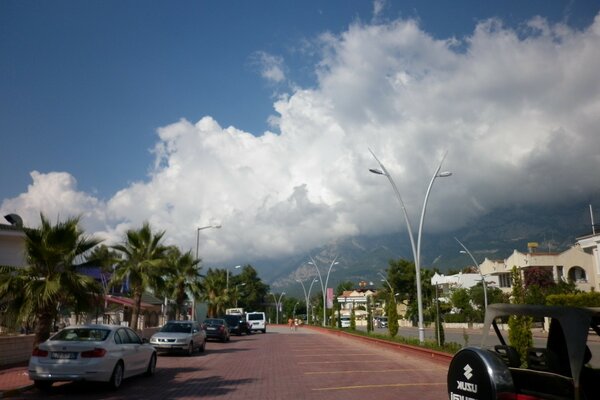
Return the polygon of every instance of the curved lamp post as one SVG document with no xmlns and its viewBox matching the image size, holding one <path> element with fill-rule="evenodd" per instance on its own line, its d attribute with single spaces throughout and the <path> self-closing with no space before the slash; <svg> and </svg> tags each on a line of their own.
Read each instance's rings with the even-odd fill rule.
<svg viewBox="0 0 600 400">
<path fill-rule="evenodd" d="M 415 264 L 416 276 L 417 299 L 418 307 L 418 323 L 419 339 L 422 344 L 424 341 L 423 309 L 422 300 L 421 279 L 420 268 L 420 255 L 422 231 L 428 198 L 435 179 L 439 177 L 447 177 L 453 174 L 447 171 L 440 172 L 442 164 L 446 156 L 445 153 L 430 180 L 423 203 L 421 212 L 416 245 L 415 243 L 412 228 L 408 214 L 398 189 L 393 179 L 385 167 L 370 148 L 369 150 L 379 165 L 381 169 L 369 169 L 369 171 L 375 174 L 382 175 L 387 177 L 393 189 L 402 209 L 406 224 L 410 240 Z"/>
<path fill-rule="evenodd" d="M 317 271 L 321 285 L 323 297 L 323 319 L 322 326 L 326 326 L 326 293 L 325 291 L 327 287 L 328 283 L 329 276 L 333 266 L 340 263 L 336 261 L 338 256 L 336 256 L 330 265 L 327 274 L 325 282 L 323 282 L 319 268 L 315 260 L 310 256 L 311 261 L 307 263 L 313 265 L 314 265 Z"/>
<path fill-rule="evenodd" d="M 471 253 L 461 241 L 455 237 L 455 239 L 464 250 L 460 251 L 460 253 L 467 254 L 468 254 L 474 264 L 477 268 L 480 275 L 483 287 L 484 293 L 484 316 L 487 309 L 488 303 L 487 289 L 487 285 L 485 281 L 485 278 L 481 271 L 481 269 L 479 265 L 472 254 Z"/>
<path fill-rule="evenodd" d="M 316 278 L 314 278 L 311 283 L 309 287 L 308 294 L 307 293 L 306 288 L 305 290 L 304 282 L 300 280 L 295 280 L 301 284 L 304 293 L 307 312 L 307 324 L 310 324 L 310 306 L 309 308 L 310 295 L 312 288 L 313 284 L 318 281 L 320 280 Z"/>
<path fill-rule="evenodd" d="M 200 227 L 197 228 L 197 232 L 196 253 L 196 260 L 198 260 L 199 252 L 199 235 L 201 230 L 210 229 L 210 228 L 219 229 L 222 227 L 219 223 L 218 225 L 211 225 Z M 195 311 L 196 313 L 195 301 L 195 297 L 193 297 L 192 300 L 192 319 L 195 320 L 196 318 Z"/>
<path fill-rule="evenodd" d="M 282 298 L 285 294 L 285 292 L 282 292 L 279 297 L 279 299 L 277 299 L 274 293 L 269 293 L 273 296 L 276 306 L 276 324 L 280 323 L 279 322 L 279 309 L 281 305 L 281 300 Z"/>
</svg>

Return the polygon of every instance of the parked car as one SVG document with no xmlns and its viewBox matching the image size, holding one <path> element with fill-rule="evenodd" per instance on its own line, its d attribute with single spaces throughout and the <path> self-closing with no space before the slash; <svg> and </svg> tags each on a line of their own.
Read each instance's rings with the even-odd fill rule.
<svg viewBox="0 0 600 400">
<path fill-rule="evenodd" d="M 223 318 L 226 322 L 228 326 L 230 334 L 241 335 L 245 333 L 247 335 L 251 334 L 251 330 L 249 324 L 245 319 L 243 315 L 234 314 L 232 315 L 225 315 Z"/>
<path fill-rule="evenodd" d="M 251 331 L 261 331 L 262 333 L 266 333 L 266 328 L 267 324 L 265 312 L 250 312 L 246 314 L 246 319 L 249 324 Z"/>
<path fill-rule="evenodd" d="M 348 316 L 341 316 L 340 319 L 341 327 L 344 328 L 349 328 L 351 325 L 351 318 Z"/>
<path fill-rule="evenodd" d="M 557 400 L 576 399 L 592 400 L 600 398 L 600 354 L 593 355 L 588 344 L 592 340 L 597 341 L 600 334 L 600 308 L 589 308 L 504 304 L 492 304 L 487 309 L 481 346 L 464 348 L 455 354 L 450 364 L 447 377 L 447 386 L 450 399 L 553 399 Z M 498 324 L 511 316 L 531 317 L 533 321 L 544 321 L 548 322 L 547 338 L 536 337 L 536 343 L 543 339 L 546 343 L 529 348 L 521 354 L 505 338 Z M 495 332 L 490 334 L 490 327 Z"/>
<path fill-rule="evenodd" d="M 387 328 L 388 326 L 388 318 L 384 316 L 383 316 L 379 318 L 378 322 L 377 327 L 383 328 Z"/>
<path fill-rule="evenodd" d="M 39 389 L 44 390 L 49 389 L 55 381 L 93 381 L 106 382 L 114 389 L 119 388 L 123 379 L 140 374 L 153 375 L 156 367 L 156 352 L 152 346 L 140 338 L 136 332 L 129 328 L 121 326 L 105 325 L 83 325 L 64 328 L 44 342 L 35 347 L 30 358 L 28 369 L 29 377 Z"/>
<path fill-rule="evenodd" d="M 169 321 L 156 333 L 151 337 L 150 342 L 158 352 L 175 352 L 173 351 L 184 352 L 190 357 L 196 350 L 204 353 L 206 342 L 206 333 L 196 321 Z"/>
<path fill-rule="evenodd" d="M 230 341 L 230 334 L 228 326 L 225 320 L 221 318 L 207 318 L 202 325 L 202 329 L 205 331 L 207 339 L 217 339 L 223 342 Z"/>
</svg>

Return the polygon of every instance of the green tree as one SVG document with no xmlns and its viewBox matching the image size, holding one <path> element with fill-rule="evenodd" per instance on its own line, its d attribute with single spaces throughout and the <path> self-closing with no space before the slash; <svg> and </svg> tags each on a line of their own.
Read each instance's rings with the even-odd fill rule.
<svg viewBox="0 0 600 400">
<path fill-rule="evenodd" d="M 533 339 L 531 330 L 532 324 L 532 318 L 528 316 L 513 316 L 515 315 L 509 317 L 508 323 L 509 329 L 509 341 L 511 346 L 515 348 L 520 355 L 522 366 L 527 368 L 527 351 L 533 344 Z M 512 290 L 512 301 L 516 304 L 525 304 L 526 292 L 520 272 L 516 266 L 513 266 L 511 273 L 513 289 Z"/>
<path fill-rule="evenodd" d="M 356 330 L 356 316 L 354 306 L 351 310 L 350 321 L 350 329 L 352 330 Z"/>
<path fill-rule="evenodd" d="M 354 283 L 350 281 L 346 281 L 338 284 L 335 290 L 335 297 L 340 296 L 342 295 L 344 291 L 349 291 L 353 289 L 354 289 Z"/>
<path fill-rule="evenodd" d="M 388 328 L 389 333 L 391 337 L 395 337 L 397 335 L 399 328 L 398 320 L 397 305 L 394 294 L 392 293 L 389 298 L 387 306 Z"/>
<path fill-rule="evenodd" d="M 70 308 L 75 312 L 91 311 L 102 292 L 100 285 L 92 278 L 79 272 L 78 261 L 82 261 L 85 254 L 101 241 L 85 235 L 79 227 L 79 217 L 71 218 L 53 225 L 41 213 L 41 226 L 36 229 L 24 229 L 27 267 L 0 267 L 0 300 L 6 304 L 5 322 L 10 322 L 13 327 L 25 321 L 35 324 L 35 333 L 34 346 L 48 338 L 57 315 L 59 308 Z"/>
<path fill-rule="evenodd" d="M 229 302 L 229 296 L 226 289 L 227 281 L 227 271 L 222 269 L 215 269 L 209 268 L 202 281 L 202 291 L 200 296 L 200 300 L 205 302 L 208 307 L 208 317 L 215 317 L 224 314 L 226 306 Z"/>
<path fill-rule="evenodd" d="M 197 259 L 193 256 L 191 251 L 182 254 L 179 248 L 172 246 L 166 251 L 165 266 L 166 270 L 165 291 L 166 297 L 174 299 L 176 311 L 176 319 L 180 319 L 185 307 L 185 303 L 188 298 L 188 292 L 195 299 L 200 297 L 201 285 L 202 284 L 199 264 L 201 260 Z M 191 319 L 195 319 L 194 315 Z"/>
<path fill-rule="evenodd" d="M 230 276 L 230 283 L 233 283 L 236 287 L 243 284 L 243 286 L 239 286 L 239 290 L 236 294 L 238 297 L 238 305 L 248 311 L 265 311 L 264 303 L 270 289 L 268 285 L 263 282 L 258 275 L 257 271 L 249 263 L 243 267 L 241 272 L 233 277 Z"/>
<path fill-rule="evenodd" d="M 121 285 L 123 281 L 127 280 L 131 291 L 134 304 L 132 309 L 131 324 L 132 329 L 138 329 L 138 322 L 141 309 L 142 294 L 149 288 L 160 290 L 164 283 L 163 276 L 165 272 L 165 263 L 167 247 L 161 244 L 165 231 L 154 233 L 149 223 L 145 222 L 139 230 L 131 229 L 126 232 L 126 237 L 122 243 L 112 247 L 123 254 L 123 258 L 117 262 L 111 281 L 112 286 Z"/>
</svg>

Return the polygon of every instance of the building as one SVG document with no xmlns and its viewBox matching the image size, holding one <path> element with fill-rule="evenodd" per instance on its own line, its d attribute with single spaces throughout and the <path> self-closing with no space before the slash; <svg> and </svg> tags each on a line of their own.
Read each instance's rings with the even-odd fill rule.
<svg viewBox="0 0 600 400">
<path fill-rule="evenodd" d="M 507 258 L 503 260 L 491 260 L 487 258 L 480 264 L 479 268 L 483 275 L 497 278 L 498 286 L 503 292 L 510 293 L 512 286 L 511 271 L 514 265 L 524 274 L 529 268 L 538 267 L 550 272 L 556 282 L 562 281 L 575 283 L 577 289 L 584 291 L 600 290 L 600 234 L 595 233 L 578 238 L 577 242 L 568 249 L 562 252 L 544 252 L 538 251 L 538 244 L 534 242 L 528 243 L 528 251 L 524 253 L 516 250 Z"/>
<path fill-rule="evenodd" d="M 14 214 L 10 214 L 4 217 L 11 224 L 0 224 L 0 265 L 6 266 L 21 267 L 26 265 L 25 254 L 25 236 L 21 219 Z"/>
<path fill-rule="evenodd" d="M 431 280 L 431 284 L 436 287 L 438 294 L 438 298 L 443 301 L 449 298 L 453 289 L 469 289 L 481 283 L 482 279 L 482 274 L 476 273 L 461 273 L 447 276 L 443 274 L 435 273 Z M 490 275 L 483 275 L 486 283 L 487 287 L 498 287 L 499 285 L 498 276 Z"/>
</svg>

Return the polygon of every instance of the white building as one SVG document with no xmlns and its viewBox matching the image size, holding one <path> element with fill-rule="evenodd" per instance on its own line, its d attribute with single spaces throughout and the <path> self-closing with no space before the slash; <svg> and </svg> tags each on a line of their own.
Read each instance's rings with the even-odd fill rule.
<svg viewBox="0 0 600 400">
<path fill-rule="evenodd" d="M 444 298 L 448 298 L 452 290 L 457 289 L 469 289 L 481 283 L 482 279 L 482 274 L 476 273 L 460 273 L 447 276 L 443 274 L 435 273 L 431 279 L 431 284 L 437 287 L 438 291 L 438 296 L 441 300 Z M 483 279 L 485 280 L 487 287 L 498 287 L 498 277 L 493 275 L 483 275 Z"/>
<path fill-rule="evenodd" d="M 9 217 L 15 214 L 10 215 L 5 217 L 7 220 L 12 221 L 10 225 L 6 224 L 0 224 L 0 265 L 7 266 L 22 267 L 26 265 L 25 254 L 25 234 L 21 224 Z"/>
<path fill-rule="evenodd" d="M 486 258 L 479 267 L 483 274 L 497 277 L 500 289 L 507 293 L 511 291 L 512 287 L 511 271 L 514 265 L 523 273 L 529 268 L 536 267 L 550 271 L 555 281 L 565 281 L 574 282 L 579 290 L 588 291 L 600 289 L 600 234 L 594 234 L 577 239 L 577 243 L 570 248 L 562 252 L 537 252 L 537 243 L 528 243 L 528 252 L 524 253 L 516 250 L 507 258 L 503 260 L 491 260 Z"/>
</svg>

